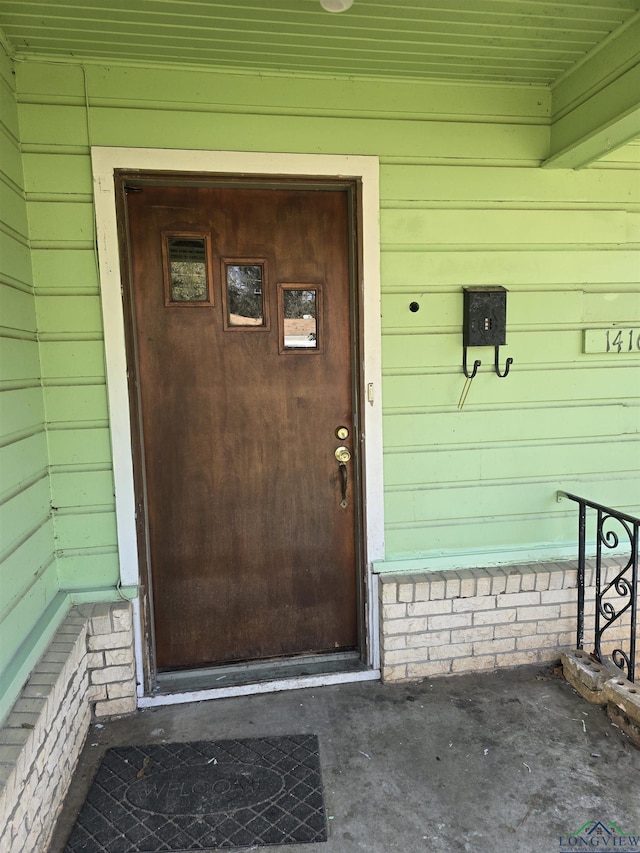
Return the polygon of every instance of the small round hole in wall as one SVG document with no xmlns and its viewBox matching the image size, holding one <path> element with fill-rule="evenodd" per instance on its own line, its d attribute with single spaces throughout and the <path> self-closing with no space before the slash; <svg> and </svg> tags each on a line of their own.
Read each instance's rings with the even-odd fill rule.
<svg viewBox="0 0 640 853">
<path fill-rule="evenodd" d="M 415 313 L 419 310 L 420 306 L 418 302 L 414 301 L 410 303 L 409 308 L 411 312 Z"/>
</svg>

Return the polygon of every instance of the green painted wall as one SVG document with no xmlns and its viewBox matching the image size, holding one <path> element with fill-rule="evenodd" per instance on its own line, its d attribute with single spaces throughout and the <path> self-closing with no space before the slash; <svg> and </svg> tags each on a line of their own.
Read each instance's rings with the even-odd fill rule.
<svg viewBox="0 0 640 853">
<path fill-rule="evenodd" d="M 550 97 L 546 89 L 266 77 L 155 69 L 27 63 L 18 68 L 18 98 L 47 415 L 60 580 L 64 588 L 104 587 L 116 583 L 117 560 L 98 284 L 94 254 L 89 145 L 219 149 L 379 155 L 381 164 L 382 290 L 387 563 L 381 568 L 482 564 L 489 561 L 554 556 L 575 539 L 575 509 L 555 501 L 556 489 L 567 489 L 638 513 L 640 353 L 613 355 L 582 353 L 583 329 L 618 324 L 640 328 L 640 174 L 637 150 L 580 172 L 538 169 L 548 153 Z M 497 283 L 509 288 L 507 354 L 516 361 L 508 378 L 499 380 L 490 369 L 491 351 L 480 352 L 484 362 L 462 409 L 461 334 L 462 286 Z M 407 310 L 411 300 L 421 303 L 417 314 Z"/>
<path fill-rule="evenodd" d="M 66 607 L 66 596 L 59 595 L 51 513 L 45 414 L 37 336 L 36 308 L 29 251 L 28 228 L 13 70 L 4 53 L 0 50 L 0 459 L 0 685 L 0 721 L 54 631 Z"/>
</svg>

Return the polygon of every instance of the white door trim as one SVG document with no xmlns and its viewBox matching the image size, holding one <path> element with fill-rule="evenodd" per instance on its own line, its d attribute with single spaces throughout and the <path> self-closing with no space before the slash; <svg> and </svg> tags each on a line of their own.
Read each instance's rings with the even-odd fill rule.
<svg viewBox="0 0 640 853">
<path fill-rule="evenodd" d="M 104 328 L 108 398 L 115 490 L 116 515 L 121 585 L 138 585 L 139 575 L 132 451 L 119 240 L 116 213 L 114 170 L 141 170 L 223 175 L 268 175 L 347 178 L 360 180 L 362 189 L 362 259 L 360 288 L 363 310 L 363 414 L 365 442 L 363 465 L 365 488 L 365 531 L 367 555 L 367 630 L 368 664 L 376 671 L 379 667 L 377 585 L 372 570 L 373 562 L 384 558 L 384 516 L 383 511 L 381 369 L 379 187 L 379 160 L 373 156 L 313 155 L 301 154 L 160 149 L 91 147 L 101 297 Z M 142 673 L 142 640 L 139 609 L 135 601 L 137 618 L 135 629 L 138 672 Z"/>
</svg>

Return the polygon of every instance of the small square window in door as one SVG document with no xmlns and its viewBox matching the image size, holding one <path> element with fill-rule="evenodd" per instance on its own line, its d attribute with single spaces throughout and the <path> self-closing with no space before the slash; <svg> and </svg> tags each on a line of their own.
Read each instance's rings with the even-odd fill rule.
<svg viewBox="0 0 640 853">
<path fill-rule="evenodd" d="M 265 259 L 223 259 L 223 282 L 224 324 L 225 330 L 249 329 L 268 330 L 268 300 L 264 300 L 267 287 L 267 265 Z"/>
<path fill-rule="evenodd" d="M 322 343 L 321 327 L 321 291 L 319 285 L 293 284 L 280 284 L 278 286 L 279 305 L 280 353 L 299 350 L 310 351 L 319 351 Z"/>
<path fill-rule="evenodd" d="M 179 233 L 163 233 L 163 249 L 165 292 L 165 302 L 166 306 L 201 305 L 209 306 L 213 305 L 211 274 L 212 267 L 209 234 Z"/>
</svg>

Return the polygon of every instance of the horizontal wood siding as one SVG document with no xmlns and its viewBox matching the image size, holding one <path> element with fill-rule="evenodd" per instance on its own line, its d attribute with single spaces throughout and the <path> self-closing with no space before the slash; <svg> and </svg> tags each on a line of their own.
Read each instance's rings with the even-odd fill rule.
<svg viewBox="0 0 640 853">
<path fill-rule="evenodd" d="M 565 489 L 638 513 L 640 354 L 583 354 L 583 329 L 617 324 L 640 327 L 639 215 L 638 162 L 633 150 L 581 172 L 538 169 L 548 150 L 548 90 L 278 78 L 130 67 L 67 66 L 26 63 L 19 68 L 20 117 L 50 433 L 52 476 L 63 585 L 83 587 L 115 583 L 117 565 L 98 283 L 94 254 L 89 145 L 165 147 L 378 155 L 381 159 L 382 297 L 387 568 L 401 567 L 403 558 L 459 564 L 488 562 L 523 552 L 545 558 L 575 541 L 574 510 L 556 502 L 556 490 Z M 499 357 L 515 359 L 509 377 L 499 380 L 492 371 L 490 350 L 479 351 L 483 364 L 462 407 L 462 287 L 500 283 L 509 289 L 507 343 Z"/>
<path fill-rule="evenodd" d="M 58 590 L 54 547 L 44 405 L 37 336 L 36 308 L 29 252 L 28 227 L 19 137 L 18 117 L 12 68 L 4 53 L 0 50 L 0 542 L 0 721 L 5 714 L 38 655 L 38 638 L 30 634 L 55 630 L 55 626 L 42 624 L 43 617 L 55 600 Z"/>
</svg>

